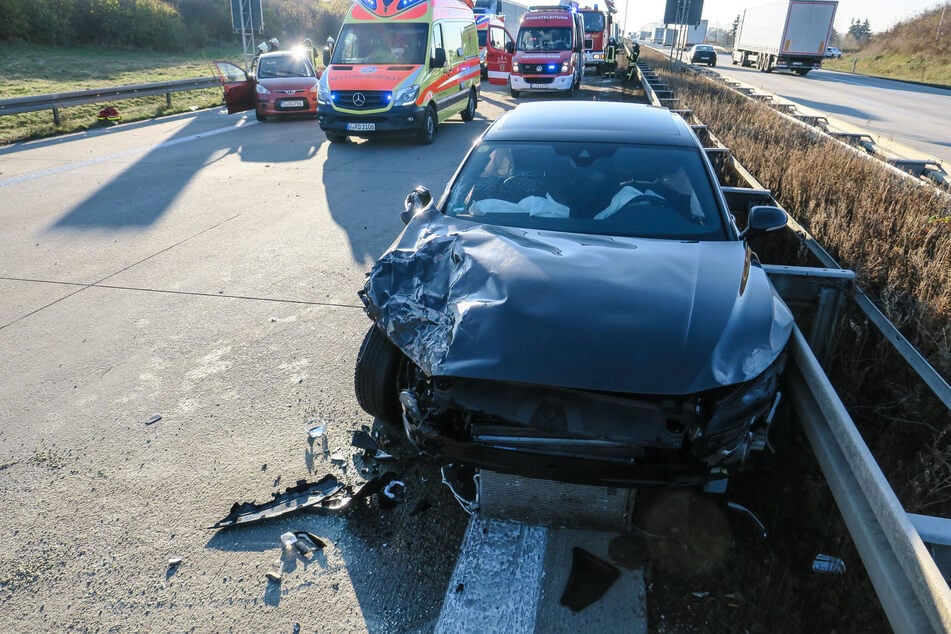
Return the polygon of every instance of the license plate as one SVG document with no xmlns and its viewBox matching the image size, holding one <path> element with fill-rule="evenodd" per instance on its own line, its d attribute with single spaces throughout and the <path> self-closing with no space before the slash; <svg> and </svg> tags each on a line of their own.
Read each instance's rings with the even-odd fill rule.
<svg viewBox="0 0 951 634">
<path fill-rule="evenodd" d="M 375 131 L 375 123 L 347 123 L 346 129 L 352 131 Z"/>
<path fill-rule="evenodd" d="M 303 100 L 283 100 L 281 103 L 282 107 L 287 108 L 302 108 L 305 104 Z"/>
</svg>

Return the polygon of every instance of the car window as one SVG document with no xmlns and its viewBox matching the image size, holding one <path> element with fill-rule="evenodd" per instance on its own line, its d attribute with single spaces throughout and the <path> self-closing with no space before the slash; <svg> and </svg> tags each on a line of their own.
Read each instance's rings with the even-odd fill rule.
<svg viewBox="0 0 951 634">
<path fill-rule="evenodd" d="M 549 28 L 521 28 L 517 37 L 516 50 L 527 51 L 558 50 L 569 50 L 571 46 L 571 29 L 567 27 L 553 27 Z"/>
<path fill-rule="evenodd" d="M 286 55 L 260 58 L 257 67 L 257 78 L 262 79 L 288 77 L 314 77 L 315 73 L 311 64 L 304 56 Z"/>
<path fill-rule="evenodd" d="M 715 185 L 703 162 L 700 149 L 602 143 L 484 142 L 473 150 L 449 189 L 444 209 L 446 215 L 490 224 L 604 235 L 635 236 L 703 240 L 725 240 L 728 236 L 715 192 Z"/>
<path fill-rule="evenodd" d="M 331 64 L 424 64 L 426 55 L 428 42 L 429 26 L 424 23 L 390 23 L 384 24 L 367 23 L 363 24 L 344 24 L 332 55 Z"/>
</svg>

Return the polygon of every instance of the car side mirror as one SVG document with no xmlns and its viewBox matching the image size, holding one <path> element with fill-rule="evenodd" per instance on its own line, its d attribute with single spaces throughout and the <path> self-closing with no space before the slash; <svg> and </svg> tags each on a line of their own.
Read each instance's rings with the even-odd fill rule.
<svg viewBox="0 0 951 634">
<path fill-rule="evenodd" d="M 506 52 L 510 54 L 514 54 L 515 48 L 514 42 L 510 42 L 505 43 L 505 48 Z"/>
<path fill-rule="evenodd" d="M 786 226 L 788 219 L 787 213 L 778 207 L 773 206 L 759 205 L 752 208 L 748 215 L 747 227 L 740 234 L 740 239 L 747 239 L 773 231 L 780 229 Z"/>
<path fill-rule="evenodd" d="M 415 214 L 429 206 L 432 202 L 432 195 L 429 189 L 422 185 L 417 187 L 407 195 L 404 204 L 404 211 L 400 213 L 400 218 L 404 224 L 408 224 L 409 221 Z"/>
<path fill-rule="evenodd" d="M 447 61 L 446 53 L 445 49 L 440 47 L 435 49 L 433 54 L 430 60 L 430 67 L 434 69 L 437 68 L 441 68 L 445 66 Z"/>
</svg>

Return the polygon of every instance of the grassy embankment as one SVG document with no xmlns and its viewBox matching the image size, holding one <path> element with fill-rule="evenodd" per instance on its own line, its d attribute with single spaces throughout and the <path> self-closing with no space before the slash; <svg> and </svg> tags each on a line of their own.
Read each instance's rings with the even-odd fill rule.
<svg viewBox="0 0 951 634">
<path fill-rule="evenodd" d="M 875 34 L 867 44 L 859 49 L 843 50 L 843 58 L 826 60 L 823 65 L 827 69 L 947 86 L 951 86 L 951 12 L 946 11 L 942 20 L 943 9 L 939 7 L 923 13 L 913 19 L 899 23 L 886 32 Z"/>
<path fill-rule="evenodd" d="M 188 54 L 155 53 L 151 51 L 117 50 L 92 47 L 58 47 L 0 43 L 0 58 L 6 61 L 0 68 L 0 99 L 127 85 L 207 77 L 215 74 L 211 63 L 218 58 L 240 63 L 242 55 L 237 47 L 211 49 Z M 61 124 L 56 127 L 50 110 L 0 117 L 0 144 L 85 130 L 103 124 L 95 120 L 99 110 L 106 106 L 115 106 L 120 112 L 124 123 L 214 106 L 221 104 L 221 88 L 172 93 L 172 107 L 168 109 L 164 95 L 60 109 Z"/>
<path fill-rule="evenodd" d="M 665 58 L 649 60 L 687 106 L 820 242 L 845 267 L 855 270 L 860 284 L 946 378 L 951 372 L 951 196 L 895 172 L 836 142 L 789 123 L 767 105 L 747 99 L 717 83 L 689 73 L 669 73 Z M 795 434 L 795 447 L 780 458 L 780 467 L 749 479 L 738 478 L 733 495 L 761 513 L 772 532 L 768 543 L 736 550 L 733 560 L 713 578 L 685 580 L 662 573 L 664 562 L 658 560 L 656 582 L 675 593 L 702 586 L 715 595 L 740 599 L 705 603 L 692 612 L 711 631 L 831 631 L 876 631 L 888 629 L 822 476 L 801 434 Z M 951 510 L 951 427 L 946 408 L 935 399 L 860 313 L 850 310 L 836 336 L 834 355 L 824 367 L 906 510 L 947 517 Z M 817 265 L 795 241 L 753 245 L 772 262 Z M 851 573 L 838 578 L 816 576 L 807 565 L 817 551 L 843 556 Z M 765 609 L 782 596 L 781 608 Z"/>
</svg>

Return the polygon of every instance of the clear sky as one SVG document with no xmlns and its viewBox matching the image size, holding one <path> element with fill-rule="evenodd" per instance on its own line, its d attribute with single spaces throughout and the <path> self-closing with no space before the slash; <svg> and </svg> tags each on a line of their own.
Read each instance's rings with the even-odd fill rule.
<svg viewBox="0 0 951 634">
<path fill-rule="evenodd" d="M 868 20 L 872 33 L 883 31 L 902 20 L 913 17 L 926 10 L 946 5 L 948 0 L 839 0 L 835 21 L 835 30 L 841 33 L 846 32 L 852 19 Z M 660 23 L 663 19 L 665 0 L 615 0 L 618 24 L 622 23 L 626 16 L 627 31 L 637 30 L 651 23 Z M 745 7 L 771 4 L 773 0 L 704 0 L 702 19 L 708 19 L 710 27 L 730 28 L 736 16 L 740 14 Z M 951 26 L 951 7 L 946 17 Z M 582 5 L 591 4 L 598 0 L 589 0 L 589 2 L 578 2 Z"/>
</svg>

